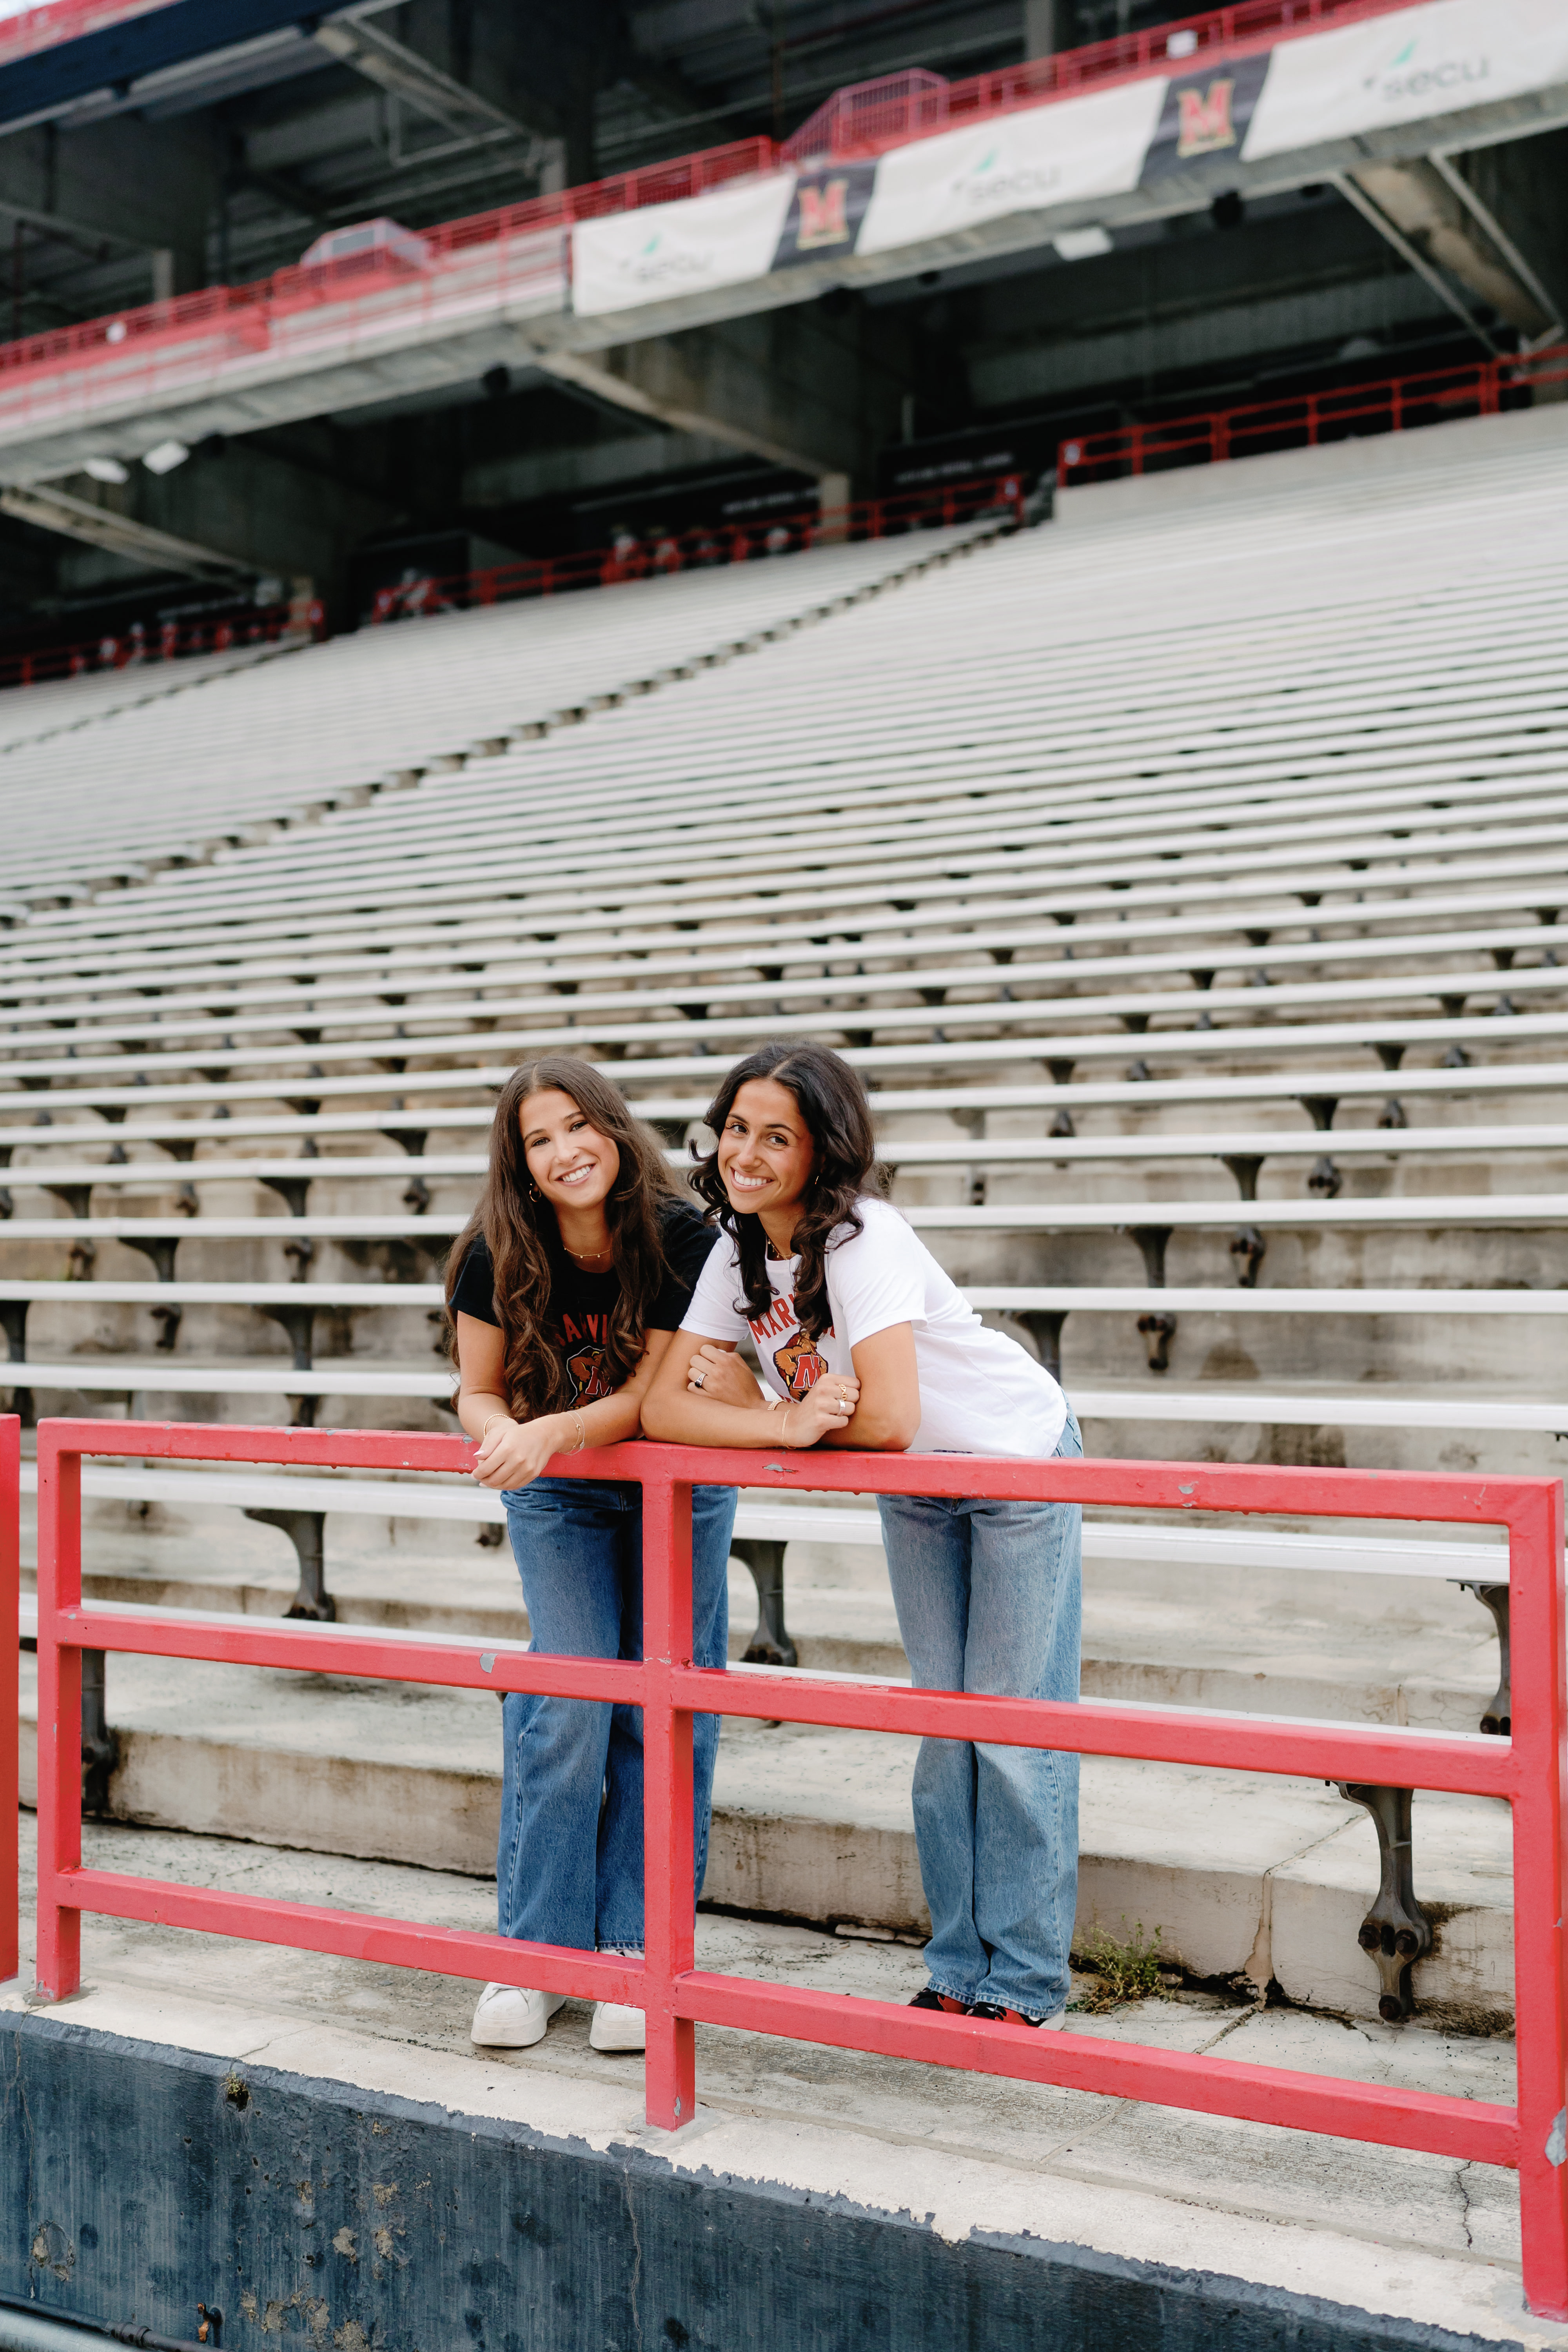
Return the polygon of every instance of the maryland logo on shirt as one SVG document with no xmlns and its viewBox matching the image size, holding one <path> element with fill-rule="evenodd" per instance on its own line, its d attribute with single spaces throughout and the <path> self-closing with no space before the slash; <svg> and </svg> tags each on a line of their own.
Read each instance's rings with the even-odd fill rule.
<svg viewBox="0 0 1568 2352">
<path fill-rule="evenodd" d="M 612 1395 L 615 1385 L 607 1364 L 605 1346 L 607 1318 L 592 1313 L 579 1318 L 564 1312 L 560 1318 L 566 1372 L 574 1386 L 574 1402 L 579 1405 Z"/>
<path fill-rule="evenodd" d="M 798 1333 L 794 1340 L 774 1351 L 773 1360 L 792 1402 L 800 1402 L 828 1370 L 826 1360 Z"/>
<path fill-rule="evenodd" d="M 772 1350 L 772 1360 L 791 1402 L 801 1402 L 829 1369 L 826 1360 L 799 1329 L 793 1296 L 781 1296 L 765 1315 L 747 1319 L 760 1355 L 765 1343 L 782 1338 L 783 1343 Z"/>
</svg>

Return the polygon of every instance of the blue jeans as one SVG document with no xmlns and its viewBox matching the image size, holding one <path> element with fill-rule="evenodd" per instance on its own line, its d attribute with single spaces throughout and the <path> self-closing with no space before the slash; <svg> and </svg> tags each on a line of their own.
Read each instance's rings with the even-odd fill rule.
<svg viewBox="0 0 1568 2352">
<path fill-rule="evenodd" d="M 497 1868 L 499 1929 L 503 1936 L 584 1949 L 641 1950 L 644 1938 L 644 1750 L 640 1707 L 529 1693 L 508 1693 L 503 1701 L 503 1789 Z M 605 1482 L 542 1477 L 502 1496 L 530 1620 L 532 1649 L 551 1654 L 631 1659 L 642 1657 L 642 1489 Z M 693 1664 L 724 1668 L 728 1637 L 727 1565 L 737 1497 L 733 1489 L 699 1486 L 692 1491 Z M 700 1893 L 705 1874 L 713 1773 L 721 1717 L 699 1715 L 693 1718 L 695 1891 Z"/>
<path fill-rule="evenodd" d="M 1077 1901 L 1079 1759 L 1076 1754 L 926 1738 L 913 1772 L 913 1806 L 922 1884 L 933 1924 L 925 1956 L 933 1989 L 963 2001 L 992 2001 L 1035 2020 L 1058 2014 L 1069 1996 L 1068 1958 Z M 1079 1696 L 1081 1616 L 1081 1507 L 1073 1504 L 884 1496 L 879 1502 L 894 1601 L 916 1686 L 1068 1701 Z M 1081 1455 L 1081 1438 L 1070 1410 L 1057 1454 Z"/>
</svg>

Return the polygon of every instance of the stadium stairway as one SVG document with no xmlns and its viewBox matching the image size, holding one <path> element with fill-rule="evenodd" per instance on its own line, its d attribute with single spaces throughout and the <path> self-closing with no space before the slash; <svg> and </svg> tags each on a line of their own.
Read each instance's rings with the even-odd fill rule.
<svg viewBox="0 0 1568 2352">
<path fill-rule="evenodd" d="M 0 960 L 0 1147 L 9 1158 L 0 1285 L 17 1394 L 37 1408 L 444 1426 L 438 1262 L 469 1202 L 492 1093 L 515 1055 L 552 1045 L 599 1057 L 679 1155 L 728 1055 L 779 1027 L 836 1043 L 867 1073 L 896 1198 L 978 1303 L 1059 1363 L 1092 1453 L 1559 1472 L 1568 1007 L 1561 548 L 1568 455 L 1533 419 L 1527 449 L 1506 420 L 1368 483 L 1363 450 L 1283 478 L 1260 458 L 1222 529 L 1196 496 L 995 541 L 962 565 L 912 568 L 949 545 L 917 541 L 887 599 L 846 584 L 868 550 L 828 550 L 742 575 L 829 625 L 777 633 L 747 662 L 703 664 L 693 650 L 742 622 L 691 593 L 684 659 L 655 614 L 667 684 L 457 768 L 411 704 L 436 667 L 523 709 L 496 657 L 562 668 L 542 607 L 411 624 L 353 640 L 353 708 L 417 786 L 89 900 L 97 845 L 46 844 Z M 1468 1728 L 1500 1710 L 1496 1555 L 1365 1530 L 1266 1526 L 1241 1555 L 1220 1528 L 1136 1529 L 1088 1530 L 1087 1692 Z M 404 1863 L 486 1870 L 498 1791 L 490 1702 L 112 1659 L 99 1799 L 119 1816 Z M 1373 1824 L 1331 1790 L 1114 1763 L 1087 1767 L 1081 1934 L 1152 1927 L 1191 1978 L 1279 1985 L 1290 2000 L 1366 2016 L 1388 1990 L 1356 1931 L 1378 1877 Z M 132 1465 L 91 1484 L 89 1572 L 100 1595 L 279 1611 L 526 1635 L 489 1497 L 353 1493 L 356 1481 L 173 1477 Z M 731 1725 L 722 1744 L 710 1902 L 904 1937 L 920 1927 L 905 1754 L 851 1736 Z M 736 1584 L 736 1638 L 820 1671 L 903 1673 L 877 1544 L 842 1511 L 784 1528 L 748 1496 L 740 1539 L 757 1586 Z M 1416 2013 L 1489 2033 L 1511 2004 L 1506 1812 L 1480 1801 L 1417 1799 L 1414 1874 L 1435 1938 L 1413 1973 Z M 234 806 L 321 807 L 374 780 L 316 712 L 331 646 L 203 690 L 190 710 L 270 715 L 224 787 Z M 132 711 L 88 729 L 124 767 L 126 840 L 151 798 L 152 721 Z M 158 734 L 185 840 L 210 753 Z M 682 581 L 574 601 L 632 615 Z M 599 676 L 637 670 L 620 622 Z"/>
</svg>

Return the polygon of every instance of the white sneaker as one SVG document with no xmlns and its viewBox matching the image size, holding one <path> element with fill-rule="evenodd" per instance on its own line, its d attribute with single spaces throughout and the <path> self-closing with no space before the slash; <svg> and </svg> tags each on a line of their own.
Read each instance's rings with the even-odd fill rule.
<svg viewBox="0 0 1568 2352">
<path fill-rule="evenodd" d="M 641 2053 L 646 2047 L 645 2016 L 641 2009 L 608 2002 L 600 2002 L 595 2005 L 589 2036 L 591 2048 L 599 2053 Z"/>
<path fill-rule="evenodd" d="M 469 2037 L 476 2045 L 489 2048 L 524 2049 L 543 2039 L 549 2020 L 563 2005 L 565 1996 L 492 1982 L 486 1986 L 476 2007 Z"/>
</svg>

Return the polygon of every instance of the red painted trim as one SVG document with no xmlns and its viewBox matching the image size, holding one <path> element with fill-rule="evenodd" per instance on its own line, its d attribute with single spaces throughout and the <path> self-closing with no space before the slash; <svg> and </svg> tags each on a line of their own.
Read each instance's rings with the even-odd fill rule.
<svg viewBox="0 0 1568 2352">
<path fill-rule="evenodd" d="M 1057 481 L 1063 488 L 1258 454 L 1264 448 L 1318 445 L 1360 436 L 1358 430 L 1397 432 L 1468 415 L 1493 415 L 1509 404 L 1526 405 L 1535 388 L 1568 382 L 1568 343 L 1525 356 L 1506 355 L 1465 365 L 1295 395 L 1067 438 L 1058 445 Z"/>
<path fill-rule="evenodd" d="M 631 1444 L 552 1461 L 551 1474 L 633 1480 L 644 1488 L 645 1662 L 574 1660 L 390 1635 L 352 1642 L 335 1629 L 84 1608 L 80 1587 L 80 1462 L 85 1454 L 466 1473 L 473 1456 L 465 1441 L 421 1434 L 101 1423 L 51 1420 L 38 1425 L 39 1591 L 38 1988 L 57 2000 L 79 1987 L 80 1915 L 90 1910 L 408 1966 L 636 2001 L 647 2011 L 647 2103 L 649 2121 L 673 2130 L 695 2114 L 694 2022 L 703 2021 L 1518 2168 L 1528 2303 L 1540 2316 L 1568 2316 L 1568 2166 L 1552 2161 L 1568 2061 L 1563 1835 L 1567 1713 L 1563 1486 L 1557 1479 L 1205 1465 L 843 1454 L 805 1457 Z M 1514 1816 L 1518 2110 L 1069 2034 L 1042 2034 L 697 1970 L 691 1900 L 692 1712 L 709 1711 L 1158 1759 L 1218 1768 L 1477 1791 L 1509 1801 Z M 1515 1734 L 1510 1741 L 1098 1703 L 1068 1706 L 799 1675 L 691 1668 L 690 1485 L 694 1479 L 783 1490 L 1073 1499 L 1126 1507 L 1502 1525 L 1509 1530 L 1515 1660 Z M 462 1686 L 546 1689 L 640 1701 L 645 1719 L 647 1957 L 642 1968 L 601 1957 L 89 1871 L 81 1866 L 78 1740 L 80 1653 L 87 1646 L 348 1672 Z M 15 1475 L 0 1502 L 14 1522 Z M 17 1737 L 13 1700 L 0 1741 Z"/>
</svg>

